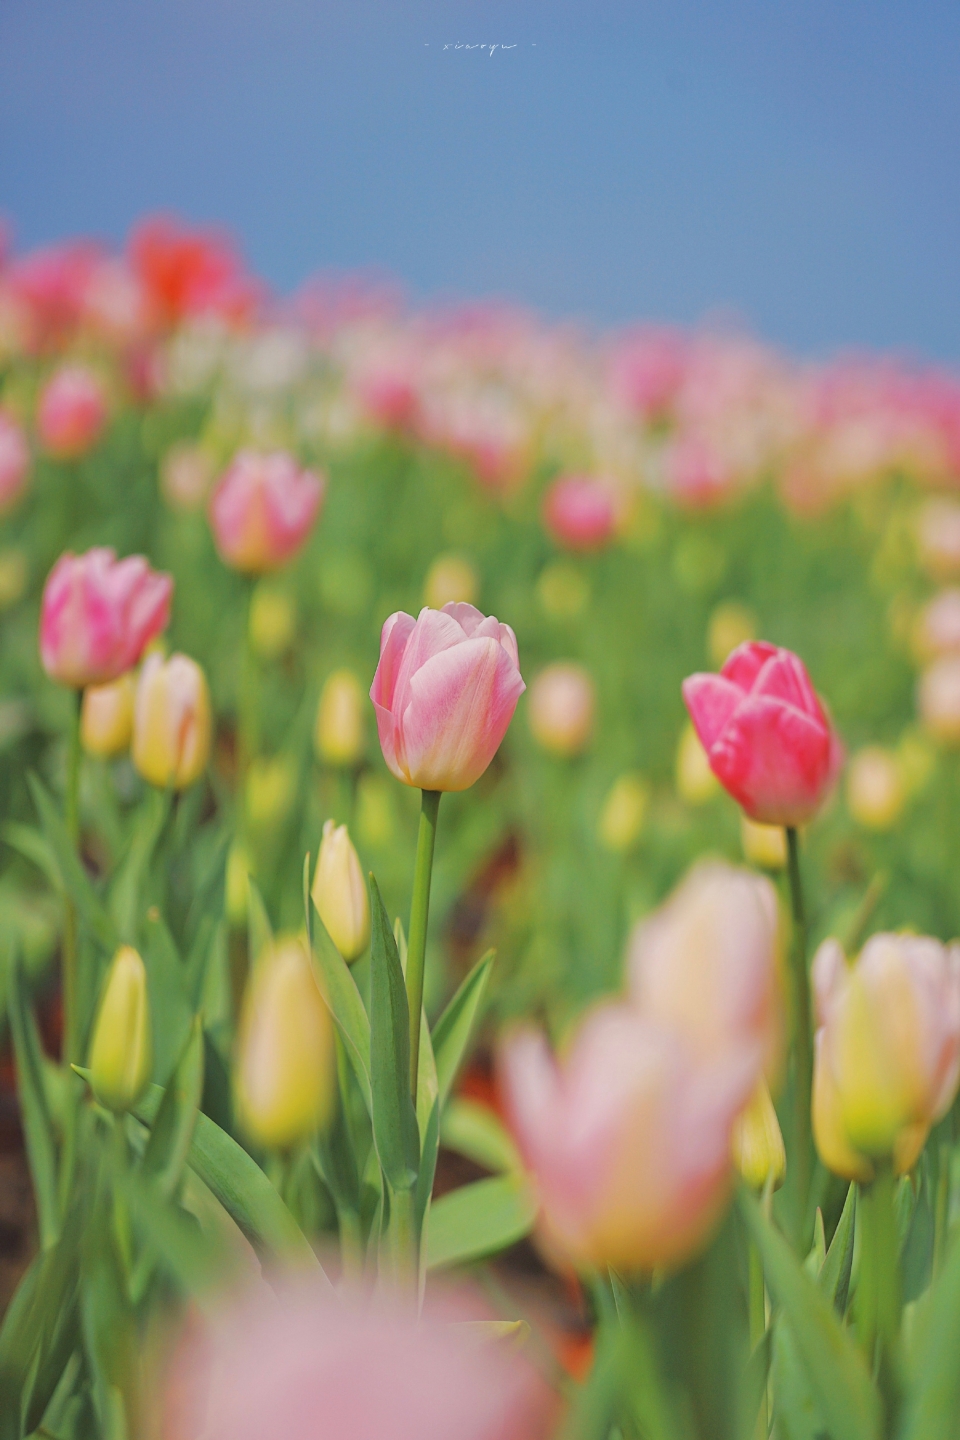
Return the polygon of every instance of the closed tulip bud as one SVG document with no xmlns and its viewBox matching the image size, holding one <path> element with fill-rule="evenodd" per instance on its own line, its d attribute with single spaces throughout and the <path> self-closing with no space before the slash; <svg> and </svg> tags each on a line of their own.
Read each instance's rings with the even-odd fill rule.
<svg viewBox="0 0 960 1440">
<path fill-rule="evenodd" d="M 95 548 L 78 557 L 68 552 L 61 556 L 47 578 L 41 604 L 40 637 L 41 660 L 48 675 L 62 685 L 78 689 L 113 681 L 137 663 L 148 644 L 160 633 L 168 622 L 173 583 L 169 575 L 154 573 L 143 556 L 130 556 L 118 561 L 112 549 Z"/>
<path fill-rule="evenodd" d="M 140 955 L 132 947 L 124 945 L 118 949 L 111 964 L 94 1027 L 89 1062 L 91 1088 L 98 1101 L 107 1108 L 119 1114 L 132 1108 L 149 1082 L 152 1066 L 152 1048 L 146 971 Z"/>
<path fill-rule="evenodd" d="M 149 656 L 142 667 L 135 697 L 132 757 L 135 768 L 151 784 L 161 788 L 184 789 L 201 777 L 209 758 L 212 722 L 210 698 L 206 678 L 200 666 L 189 657 L 176 653 L 166 659 L 155 653 Z"/>
<path fill-rule="evenodd" d="M 246 779 L 246 817 L 252 831 L 264 834 L 274 832 L 283 824 L 290 812 L 296 795 L 297 779 L 297 766 L 290 756 L 277 756 L 268 758 L 258 757 L 250 762 Z"/>
<path fill-rule="evenodd" d="M 607 795 L 598 822 L 598 837 L 605 848 L 615 853 L 628 851 L 640 836 L 649 802 L 649 786 L 643 775 L 626 773 L 620 776 L 614 783 Z"/>
<path fill-rule="evenodd" d="M 88 754 L 103 758 L 110 758 L 129 750 L 133 731 L 133 718 L 136 683 L 132 672 L 127 672 L 116 680 L 105 685 L 88 687 L 83 694 L 81 717 L 81 743 Z"/>
<path fill-rule="evenodd" d="M 260 957 L 248 983 L 240 1018 L 235 1076 L 235 1094 L 238 1119 L 251 1139 L 269 1150 L 284 1150 L 310 1139 L 329 1118 L 333 1096 L 335 1053 L 331 1019 L 303 945 L 295 938 L 279 940 Z"/>
<path fill-rule="evenodd" d="M 707 646 L 711 663 L 720 669 L 732 652 L 742 644 L 755 638 L 757 626 L 756 616 L 749 608 L 735 601 L 726 601 L 717 605 L 711 614 L 708 627 Z"/>
<path fill-rule="evenodd" d="M 695 1064 L 679 1037 L 649 1022 L 628 1005 L 607 1004 L 584 1019 L 564 1060 L 558 1066 L 541 1035 L 531 1031 L 518 1032 L 501 1052 L 500 1076 L 508 1117 L 540 1204 L 540 1232 L 546 1247 L 579 1268 L 643 1271 L 680 1262 L 705 1244 L 727 1200 L 732 1177 L 731 1138 L 734 1121 L 749 1098 L 757 1073 L 749 1061 L 732 1052 L 717 1063 Z"/>
<path fill-rule="evenodd" d="M 359 958 L 368 946 L 370 937 L 370 917 L 368 896 L 359 860 L 345 824 L 335 828 L 333 820 L 327 820 L 324 825 L 311 894 L 316 909 L 331 938 L 345 960 L 350 963 Z"/>
<path fill-rule="evenodd" d="M 243 847 L 235 841 L 229 851 L 227 858 L 225 885 L 225 904 L 228 920 L 233 927 L 238 928 L 247 925 L 248 913 L 249 879 L 250 869 L 249 858 Z"/>
<path fill-rule="evenodd" d="M 37 429 L 44 451 L 59 459 L 76 459 L 89 451 L 99 438 L 107 419 L 107 402 L 102 386 L 96 376 L 82 366 L 63 366 L 48 381 L 40 396 L 37 415 Z"/>
<path fill-rule="evenodd" d="M 333 766 L 352 767 L 359 763 L 364 754 L 365 709 L 366 699 L 360 681 L 350 669 L 339 669 L 330 674 L 324 684 L 318 705 L 314 734 L 315 750 L 320 759 Z"/>
<path fill-rule="evenodd" d="M 380 742 L 386 765 L 397 778 L 411 786 L 430 791 L 462 791 L 476 782 L 488 767 L 503 738 L 525 686 L 520 674 L 516 637 L 510 627 L 464 603 L 450 603 L 439 611 L 424 608 L 417 619 L 400 611 L 388 618 L 382 630 L 380 658 L 370 693 L 375 708 Z"/>
<path fill-rule="evenodd" d="M 528 719 L 531 732 L 541 748 L 558 757 L 571 758 L 580 754 L 587 748 L 593 735 L 595 721 L 596 701 L 593 680 L 584 667 L 572 662 L 557 662 L 543 669 L 532 683 L 528 708 Z"/>
<path fill-rule="evenodd" d="M 9 608 L 20 600 L 26 592 L 29 579 L 29 564 L 26 554 L 18 548 L 10 548 L 0 551 L 0 610 Z"/>
<path fill-rule="evenodd" d="M 741 814 L 741 842 L 745 858 L 752 864 L 760 868 L 775 871 L 785 869 L 788 858 L 786 836 L 782 826 L 762 825 L 750 820 L 745 814 Z"/>
<path fill-rule="evenodd" d="M 716 796 L 720 789 L 719 783 L 712 771 L 705 751 L 693 726 L 688 722 L 683 728 L 678 745 L 675 766 L 675 779 L 677 792 L 684 801 L 692 805 L 701 805 Z"/>
<path fill-rule="evenodd" d="M 797 655 L 764 642 L 748 642 L 733 651 L 719 674 L 696 674 L 683 681 L 683 696 L 713 772 L 752 820 L 796 828 L 810 820 L 820 808 L 834 783 L 842 761 L 841 745 Z"/>
<path fill-rule="evenodd" d="M 928 667 L 919 680 L 917 696 L 919 716 L 924 727 L 933 738 L 942 743 L 951 746 L 960 745 L 960 655 L 949 655 L 936 660 Z"/>
<path fill-rule="evenodd" d="M 430 566 L 424 585 L 424 604 L 440 611 L 446 604 L 460 602 L 475 604 L 479 594 L 479 578 L 475 568 L 466 557 L 456 554 L 445 554 L 437 557 Z"/>
<path fill-rule="evenodd" d="M 845 1177 L 865 1181 L 873 1177 L 875 1162 L 892 1160 L 898 1174 L 911 1168 L 920 1154 L 931 1126 L 943 1117 L 955 1098 L 960 1074 L 960 949 L 927 937 L 887 933 L 871 936 L 854 964 L 849 965 L 837 940 L 824 941 L 815 956 L 812 973 L 817 1015 L 812 1115 L 814 1135 L 821 1158 L 828 1168 Z"/>
<path fill-rule="evenodd" d="M 282 656 L 290 647 L 296 635 L 296 607 L 293 598 L 268 582 L 261 581 L 256 587 L 251 598 L 249 621 L 249 636 L 252 649 L 261 659 L 272 660 Z"/>
<path fill-rule="evenodd" d="M 216 487 L 209 506 L 210 521 L 219 553 L 228 566 L 245 573 L 258 574 L 278 568 L 292 558 L 305 542 L 320 509 L 326 486 L 325 476 L 300 469 L 292 456 L 283 451 L 262 455 L 248 449 L 239 453 Z"/>
<path fill-rule="evenodd" d="M 775 1190 L 783 1184 L 786 1172 L 786 1152 L 777 1116 L 766 1081 L 761 1078 L 749 1103 L 736 1122 L 733 1132 L 733 1154 L 736 1167 L 746 1183 L 755 1191 L 763 1191 L 770 1183 Z"/>
<path fill-rule="evenodd" d="M 0 514 L 4 514 L 16 504 L 25 489 L 30 469 L 30 454 L 26 438 L 22 430 L 12 417 L 0 409 Z"/>
<path fill-rule="evenodd" d="M 878 746 L 871 746 L 860 751 L 850 760 L 846 780 L 846 800 L 851 815 L 862 827 L 883 832 L 893 828 L 903 812 L 906 796 L 905 788 L 897 754 Z"/>
<path fill-rule="evenodd" d="M 696 1055 L 719 1055 L 731 1050 L 753 1057 L 755 1069 L 774 1075 L 780 1058 L 783 1030 L 782 996 L 779 971 L 780 923 L 776 894 L 770 879 L 719 861 L 703 861 L 694 866 L 658 910 L 638 923 L 628 940 L 628 973 L 631 998 L 646 1017 L 683 1035 Z"/>
</svg>

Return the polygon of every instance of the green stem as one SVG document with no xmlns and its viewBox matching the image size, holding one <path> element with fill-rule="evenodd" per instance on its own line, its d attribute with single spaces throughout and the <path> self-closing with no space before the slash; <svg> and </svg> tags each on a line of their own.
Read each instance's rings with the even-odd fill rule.
<svg viewBox="0 0 960 1440">
<path fill-rule="evenodd" d="M 390 1227 L 391 1251 L 395 1281 L 399 1286 L 416 1285 L 419 1265 L 418 1245 L 414 1217 L 414 1189 L 390 1190 Z"/>
<path fill-rule="evenodd" d="M 949 1145 L 941 1143 L 938 1152 L 938 1170 L 935 1197 L 934 1220 L 934 1236 L 932 1270 L 934 1281 L 938 1278 L 942 1269 L 947 1238 L 948 1223 L 950 1171 L 950 1163 L 951 1149 Z"/>
<path fill-rule="evenodd" d="M 857 1318 L 858 1330 L 869 1364 L 875 1367 L 878 1384 L 885 1403 L 887 1435 L 894 1434 L 899 1400 L 898 1351 L 902 1301 L 899 1265 L 899 1240 L 895 1209 L 895 1179 L 891 1164 L 877 1165 L 876 1178 L 868 1185 L 860 1187 L 858 1201 L 858 1222 L 861 1226 L 862 1246 L 857 1299 Z"/>
<path fill-rule="evenodd" d="M 759 1251 L 755 1243 L 750 1239 L 748 1252 L 749 1268 L 749 1340 L 751 1353 L 755 1352 L 763 1340 L 766 1330 L 766 1299 L 763 1267 Z M 757 1440 L 766 1440 L 768 1428 L 767 1397 L 765 1385 L 756 1422 L 755 1433 Z"/>
<path fill-rule="evenodd" d="M 63 1046 L 63 1058 L 65 1065 L 82 1061 L 80 1050 L 80 1025 L 78 1011 L 78 967 L 77 918 L 75 906 L 68 895 L 65 900 L 62 954 Z M 80 830 L 79 809 L 79 790 L 81 755 L 81 715 L 83 691 L 79 689 L 75 695 L 75 704 L 69 735 L 65 803 L 65 825 L 72 845 L 79 855 Z"/>
<path fill-rule="evenodd" d="M 805 1253 L 807 1244 L 807 1215 L 812 1164 L 811 1110 L 812 1074 L 812 1042 L 809 980 L 807 966 L 807 929 L 799 859 L 799 840 L 796 828 L 787 826 L 788 868 L 793 924 L 792 967 L 794 1012 L 795 1114 L 795 1161 L 798 1239 L 801 1253 Z"/>
<path fill-rule="evenodd" d="M 438 811 L 442 792 L 423 790 L 409 929 L 406 980 L 409 1014 L 410 1038 L 410 1083 L 411 1095 L 415 1105 L 417 1094 L 419 1048 L 424 981 L 424 969 L 431 881 Z"/>
</svg>

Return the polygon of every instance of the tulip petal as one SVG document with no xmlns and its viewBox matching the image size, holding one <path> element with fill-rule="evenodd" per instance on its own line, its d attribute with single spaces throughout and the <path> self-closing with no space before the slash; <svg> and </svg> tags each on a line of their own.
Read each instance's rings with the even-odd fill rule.
<svg viewBox="0 0 960 1440">
<path fill-rule="evenodd" d="M 416 624 L 414 618 L 405 612 L 393 612 L 382 626 L 380 658 L 369 695 L 375 705 L 389 710 L 393 702 L 398 674 L 410 636 Z"/>
<path fill-rule="evenodd" d="M 697 733 L 704 748 L 709 753 L 738 707 L 744 700 L 744 693 L 739 687 L 725 678 L 711 673 L 698 673 L 687 678 L 682 684 L 682 694 Z"/>
<path fill-rule="evenodd" d="M 832 750 L 830 733 L 824 726 L 781 701 L 763 696 L 752 696 L 741 705 L 708 752 L 710 764 L 716 776 L 752 819 L 763 823 L 797 827 L 809 820 L 819 807 L 829 780 Z"/>
<path fill-rule="evenodd" d="M 778 647 L 764 641 L 746 641 L 734 649 L 728 657 L 721 670 L 721 677 L 748 692 L 752 689 L 758 676 L 771 658 L 777 655 Z"/>
</svg>

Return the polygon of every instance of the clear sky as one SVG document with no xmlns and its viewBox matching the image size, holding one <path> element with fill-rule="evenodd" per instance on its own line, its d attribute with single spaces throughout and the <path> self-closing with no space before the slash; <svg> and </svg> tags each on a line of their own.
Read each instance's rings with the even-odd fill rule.
<svg viewBox="0 0 960 1440">
<path fill-rule="evenodd" d="M 282 290 L 322 267 L 377 266 L 395 273 L 416 294 L 505 295 L 554 313 L 610 322 L 644 316 L 689 321 L 716 310 L 735 312 L 764 336 L 817 354 L 848 343 L 892 346 L 960 361 L 960 7 L 955 0 L 714 0 L 634 0 L 628 5 L 579 0 L 186 0 L 0 0 L 0 202 L 22 247 L 80 231 L 119 239 L 139 213 L 161 207 L 233 227 L 251 264 Z"/>
</svg>

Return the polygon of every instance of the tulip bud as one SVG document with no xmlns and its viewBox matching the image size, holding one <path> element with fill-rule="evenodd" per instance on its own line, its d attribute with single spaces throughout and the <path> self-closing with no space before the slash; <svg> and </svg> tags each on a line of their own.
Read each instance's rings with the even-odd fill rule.
<svg viewBox="0 0 960 1440">
<path fill-rule="evenodd" d="M 251 598 L 249 622 L 249 635 L 252 648 L 257 655 L 266 660 L 276 659 L 287 651 L 292 643 L 296 632 L 296 608 L 291 596 L 262 581 L 256 587 Z"/>
<path fill-rule="evenodd" d="M 150 783 L 162 789 L 170 785 L 179 791 L 198 780 L 206 766 L 210 751 L 212 719 L 208 686 L 203 670 L 190 657 L 175 653 L 167 660 L 155 653 L 148 656 L 141 670 L 135 700 L 132 757 L 135 768 Z"/>
<path fill-rule="evenodd" d="M 445 554 L 437 557 L 430 566 L 424 585 L 424 604 L 440 611 L 447 603 L 456 602 L 475 603 L 479 594 L 479 578 L 475 568 L 466 557 L 455 554 Z"/>
<path fill-rule="evenodd" d="M 735 601 L 725 601 L 717 605 L 711 614 L 708 627 L 707 645 L 710 661 L 717 669 L 721 668 L 730 655 L 738 646 L 755 638 L 757 627 L 756 616 L 749 608 Z"/>
<path fill-rule="evenodd" d="M 160 469 L 160 485 L 163 496 L 172 509 L 186 513 L 201 510 L 208 496 L 213 475 L 212 461 L 207 452 L 198 445 L 187 442 L 177 442 L 165 453 Z"/>
<path fill-rule="evenodd" d="M 558 662 L 546 667 L 532 683 L 528 708 L 528 719 L 531 732 L 539 745 L 550 754 L 564 758 L 571 758 L 583 752 L 591 740 L 594 728 L 596 703 L 593 680 L 584 667 L 572 662 Z"/>
<path fill-rule="evenodd" d="M 689 804 L 700 805 L 713 798 L 720 791 L 720 785 L 712 771 L 705 751 L 692 725 L 688 722 L 683 728 L 678 745 L 675 768 L 675 779 L 677 791 L 681 798 Z"/>
<path fill-rule="evenodd" d="M 133 718 L 136 683 L 132 672 L 127 672 L 117 680 L 104 685 L 87 687 L 83 694 L 81 717 L 81 743 L 88 754 L 103 758 L 111 758 L 129 749 L 133 731 Z"/>
<path fill-rule="evenodd" d="M 89 1063 L 91 1088 L 101 1105 L 119 1114 L 128 1111 L 137 1101 L 149 1081 L 152 1067 L 152 1048 L 146 971 L 141 957 L 132 947 L 125 945 L 118 949 L 111 964 L 94 1027 Z"/>
<path fill-rule="evenodd" d="M 100 436 L 107 419 L 107 404 L 101 383 L 91 372 L 80 366 L 64 366 L 51 377 L 41 393 L 37 415 L 37 428 L 42 445 L 48 454 L 60 459 L 77 459 L 90 450 Z"/>
<path fill-rule="evenodd" d="M 786 836 L 783 827 L 760 824 L 749 819 L 745 814 L 741 814 L 741 842 L 745 858 L 752 864 L 766 870 L 783 870 L 786 866 L 788 857 Z"/>
<path fill-rule="evenodd" d="M 345 824 L 335 828 L 333 820 L 327 820 L 324 825 L 311 894 L 315 907 L 334 944 L 348 963 L 355 961 L 365 950 L 370 940 L 370 917 L 368 896 L 359 860 Z"/>
<path fill-rule="evenodd" d="M 846 784 L 847 805 L 851 815 L 860 825 L 872 830 L 883 831 L 893 828 L 902 813 L 906 797 L 903 779 L 896 754 L 877 745 L 860 750 L 851 760 L 848 768 Z"/>
<path fill-rule="evenodd" d="M 231 846 L 227 858 L 225 884 L 225 907 L 229 922 L 235 928 L 241 928 L 247 924 L 248 914 L 249 876 L 250 870 L 249 859 L 243 847 L 236 840 Z"/>
<path fill-rule="evenodd" d="M 314 734 L 315 749 L 320 759 L 331 765 L 349 767 L 357 765 L 362 758 L 364 750 L 364 736 L 365 696 L 360 682 L 352 670 L 340 669 L 331 673 L 325 681 L 318 705 Z"/>
<path fill-rule="evenodd" d="M 297 938 L 278 940 L 260 958 L 248 982 L 240 1018 L 235 1083 L 236 1108 L 239 1121 L 250 1138 L 267 1149 L 284 1150 L 311 1138 L 329 1117 L 333 1098 L 335 1054 L 332 1023 L 304 947 Z"/>
<path fill-rule="evenodd" d="M 736 1167 L 748 1185 L 756 1191 L 763 1191 L 771 1181 L 774 1190 L 782 1185 L 786 1172 L 786 1152 L 777 1116 L 766 1081 L 761 1078 L 749 1103 L 738 1119 L 733 1130 L 733 1156 Z"/>
<path fill-rule="evenodd" d="M 602 845 L 607 849 L 616 853 L 627 851 L 632 847 L 641 834 L 644 820 L 649 801 L 649 787 L 643 775 L 626 773 L 618 777 L 608 793 L 601 812 L 598 824 L 598 835 Z"/>
<path fill-rule="evenodd" d="M 296 795 L 297 767 L 288 755 L 268 758 L 259 757 L 250 762 L 246 779 L 246 817 L 252 832 L 268 833 L 278 830 L 290 812 Z"/>
<path fill-rule="evenodd" d="M 942 1118 L 954 1100 L 960 1075 L 960 946 L 946 947 L 932 938 L 902 934 L 877 934 L 869 939 L 855 963 L 850 967 L 837 940 L 824 941 L 815 956 L 812 973 L 817 1015 L 812 1113 L 814 1135 L 821 1158 L 828 1168 L 849 1179 L 870 1180 L 875 1161 L 891 1159 L 899 1174 L 911 1168 L 920 1154 L 931 1126 Z"/>
</svg>

